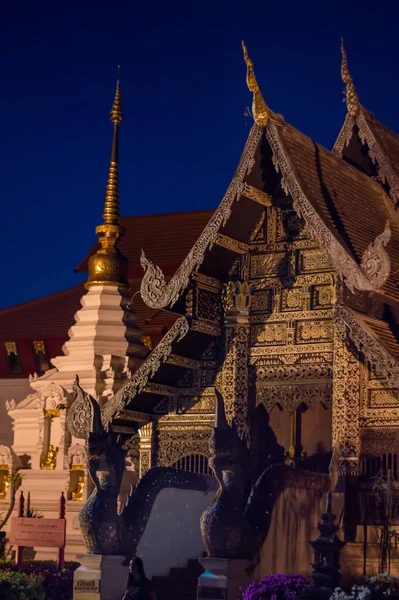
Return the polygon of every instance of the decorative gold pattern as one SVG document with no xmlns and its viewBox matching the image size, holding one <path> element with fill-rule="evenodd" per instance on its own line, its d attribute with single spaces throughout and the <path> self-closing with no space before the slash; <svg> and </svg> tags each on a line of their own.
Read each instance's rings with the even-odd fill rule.
<svg viewBox="0 0 399 600">
<path fill-rule="evenodd" d="M 356 319 L 351 311 L 341 302 L 336 304 L 335 315 L 335 320 L 337 325 L 346 325 L 349 335 L 358 350 L 362 352 L 366 358 L 377 370 L 385 375 L 394 387 L 399 388 L 399 366 L 397 362 L 377 341 Z"/>
<path fill-rule="evenodd" d="M 139 442 L 139 477 L 142 478 L 145 473 L 151 468 L 152 464 L 152 454 L 153 432 L 153 426 L 152 422 L 151 422 L 144 425 L 141 429 L 139 433 L 140 437 Z"/>
<path fill-rule="evenodd" d="M 103 215 L 103 224 L 96 228 L 96 232 L 99 237 L 100 249 L 90 257 L 88 268 L 89 276 L 85 287 L 95 285 L 114 285 L 127 287 L 127 269 L 128 265 L 127 260 L 118 249 L 118 245 L 123 232 L 119 222 L 120 216 L 119 200 L 118 165 L 119 135 L 119 126 L 123 117 L 121 107 L 120 84 L 118 76 L 114 101 L 111 111 L 111 121 L 114 125 L 112 149 Z"/>
<path fill-rule="evenodd" d="M 331 321 L 316 320 L 312 321 L 298 321 L 296 328 L 296 337 L 297 343 L 301 343 L 304 344 L 312 342 L 316 340 L 324 341 L 333 339 L 333 325 Z"/>
<path fill-rule="evenodd" d="M 249 444 L 249 429 L 247 420 L 248 400 L 248 355 L 250 331 L 250 327 L 245 325 L 235 326 L 226 326 L 225 339 L 226 356 L 222 367 L 221 378 L 221 385 L 225 406 L 226 418 L 230 424 L 234 418 L 239 435 L 244 436 Z"/>
<path fill-rule="evenodd" d="M 245 182 L 244 182 L 241 194 L 247 198 L 252 200 L 263 206 L 268 207 L 272 207 L 272 200 L 270 196 L 266 193 L 252 186 Z"/>
<path fill-rule="evenodd" d="M 262 135 L 262 129 L 255 125 L 251 130 L 243 153 L 240 160 L 237 170 L 221 203 L 211 218 L 204 230 L 183 262 L 169 282 L 166 281 L 161 269 L 153 264 L 142 251 L 141 264 L 145 272 L 141 285 L 141 295 L 145 303 L 152 308 L 163 308 L 176 302 L 180 294 L 188 285 L 191 273 L 200 267 L 203 261 L 207 249 L 215 242 L 220 228 L 226 224 L 231 212 L 233 202 L 239 197 L 242 183 L 254 164 L 254 156 Z"/>
<path fill-rule="evenodd" d="M 238 254 L 247 254 L 249 246 L 243 242 L 241 242 L 232 238 L 219 233 L 215 241 L 215 245 L 219 246 L 232 251 Z"/>
<path fill-rule="evenodd" d="M 275 385 L 256 386 L 256 404 L 262 403 L 269 413 L 275 404 L 279 404 L 283 409 L 291 413 L 294 411 L 303 403 L 309 408 L 313 408 L 321 402 L 328 409 L 331 405 L 332 384 L 328 383 L 324 384 L 320 384 L 312 382 L 311 384 Z"/>
<path fill-rule="evenodd" d="M 251 333 L 251 345 L 282 345 L 286 344 L 287 338 L 287 323 L 283 322 L 278 322 L 276 323 L 266 323 L 262 325 L 257 325 L 252 328 Z"/>
<path fill-rule="evenodd" d="M 248 55 L 247 49 L 243 41 L 242 43 L 244 58 L 247 68 L 247 75 L 246 79 L 248 88 L 253 94 L 252 111 L 252 115 L 255 122 L 259 127 L 266 127 L 270 119 L 270 112 L 264 100 L 262 95 L 254 73 L 253 64 Z"/>
<path fill-rule="evenodd" d="M 359 356 L 349 339 L 344 325 L 340 322 L 335 328 L 334 340 L 333 391 L 332 414 L 332 437 L 334 447 L 338 449 L 339 461 L 339 472 L 343 474 L 356 475 L 358 471 L 358 460 L 360 452 L 360 386 L 361 366 Z"/>
<path fill-rule="evenodd" d="M 174 429 L 164 428 L 160 427 L 158 433 L 158 441 L 159 447 L 157 461 L 157 465 L 166 467 L 170 466 L 182 458 L 194 454 L 200 454 L 208 458 L 210 454 L 209 449 L 209 440 L 212 429 L 211 423 L 207 427 L 195 425 L 183 425 L 183 424 Z"/>
<path fill-rule="evenodd" d="M 183 368 L 192 369 L 199 369 L 202 365 L 201 361 L 174 354 L 171 354 L 168 358 L 166 362 Z"/>
<path fill-rule="evenodd" d="M 352 116 L 356 116 L 358 114 L 360 107 L 359 99 L 353 82 L 352 78 L 348 69 L 347 56 L 345 51 L 343 39 L 341 37 L 341 52 L 342 56 L 341 73 L 342 79 L 346 86 L 345 95 L 346 103 L 348 111 Z"/>
</svg>

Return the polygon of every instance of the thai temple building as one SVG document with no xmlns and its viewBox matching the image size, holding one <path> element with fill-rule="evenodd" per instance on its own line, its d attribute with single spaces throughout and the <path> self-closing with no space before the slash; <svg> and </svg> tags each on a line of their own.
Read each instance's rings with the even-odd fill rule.
<svg viewBox="0 0 399 600">
<path fill-rule="evenodd" d="M 30 491 L 33 507 L 47 516 L 56 516 L 61 489 L 67 497 L 67 558 L 93 551 L 100 555 L 121 555 L 131 551 L 143 556 L 150 575 L 162 577 L 204 555 L 253 561 L 253 579 L 272 572 L 311 572 L 312 553 L 308 540 L 314 540 L 328 489 L 332 491 L 334 511 L 340 516 L 341 536 L 347 543 L 340 556 L 342 574 L 375 573 L 380 566 L 380 546 L 374 525 L 381 523 L 381 508 L 373 491 L 373 477 L 389 478 L 395 495 L 399 478 L 399 137 L 360 104 L 342 46 L 342 77 L 345 83 L 347 114 L 332 151 L 322 147 L 269 108 L 256 81 L 253 65 L 244 46 L 248 86 L 253 95 L 252 114 L 254 122 L 231 182 L 217 209 L 142 217 L 120 217 L 118 181 L 118 139 L 122 116 L 119 81 L 111 114 L 113 142 L 102 224 L 97 227 L 98 242 L 76 269 L 88 273 L 86 284 L 0 312 L 0 455 L 0 513 L 9 503 L 8 474 L 21 468 L 24 493 Z M 135 548 L 93 533 L 86 524 L 94 509 L 89 497 L 109 493 L 120 511 L 128 501 L 132 483 L 143 495 L 151 477 L 152 495 L 140 512 L 120 512 Z M 245 508 L 246 525 L 229 521 L 227 500 L 212 519 L 206 512 L 225 473 L 232 481 L 230 491 Z M 234 555 L 235 541 L 219 542 L 214 527 L 220 532 L 235 531 L 242 555 Z M 399 574 L 398 555 L 391 553 L 391 573 Z M 48 556 L 47 550 L 37 550 L 40 557 Z"/>
</svg>

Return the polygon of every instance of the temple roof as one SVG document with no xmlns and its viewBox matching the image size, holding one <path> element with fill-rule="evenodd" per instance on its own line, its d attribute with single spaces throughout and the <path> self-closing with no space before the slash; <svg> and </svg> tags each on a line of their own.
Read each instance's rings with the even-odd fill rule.
<svg viewBox="0 0 399 600">
<path fill-rule="evenodd" d="M 72 288 L 31 301 L 0 310 L 0 340 L 7 341 L 17 341 L 21 339 L 51 339 L 58 338 L 66 340 L 68 330 L 74 323 L 74 316 L 81 307 L 80 300 L 86 293 L 85 285 L 81 284 Z M 175 320 L 173 313 L 162 311 L 155 311 L 144 304 L 138 293 L 133 300 L 132 309 L 136 316 L 139 326 L 145 334 L 149 334 L 162 329 L 167 321 L 170 326 Z M 140 280 L 131 281 L 129 291 L 132 296 L 139 290 Z"/>
<path fill-rule="evenodd" d="M 391 263 L 390 274 L 380 291 L 391 299 L 399 301 L 399 224 L 398 217 L 392 209 L 391 201 L 379 183 L 335 155 L 288 124 L 278 129 L 278 133 L 282 140 L 293 171 L 301 188 L 307 198 L 330 231 L 352 258 L 359 264 L 368 247 L 383 232 L 388 219 L 390 224 L 391 236 L 386 248 Z"/>
<path fill-rule="evenodd" d="M 380 121 L 360 104 L 358 113 L 354 116 L 348 113 L 333 149 L 335 154 L 349 161 L 360 169 L 364 169 L 364 157 L 354 149 L 354 140 L 358 138 L 361 146 L 365 149 L 371 162 L 376 169 L 376 176 L 381 183 L 386 186 L 386 190 L 395 204 L 399 202 L 399 135 L 394 132 Z"/>
</svg>

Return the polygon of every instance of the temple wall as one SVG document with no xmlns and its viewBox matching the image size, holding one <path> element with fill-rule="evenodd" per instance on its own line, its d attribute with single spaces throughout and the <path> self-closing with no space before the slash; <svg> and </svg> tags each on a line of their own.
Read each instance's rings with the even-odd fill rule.
<svg viewBox="0 0 399 600">
<path fill-rule="evenodd" d="M 205 549 L 200 532 L 200 518 L 203 511 L 213 500 L 217 486 L 215 481 L 215 488 L 205 493 L 191 490 L 165 489 L 160 492 L 155 502 L 146 528 L 138 547 L 137 554 L 143 559 L 147 575 L 151 577 L 155 575 L 168 575 L 171 567 L 185 567 L 189 558 L 197 559 L 203 555 Z"/>
</svg>

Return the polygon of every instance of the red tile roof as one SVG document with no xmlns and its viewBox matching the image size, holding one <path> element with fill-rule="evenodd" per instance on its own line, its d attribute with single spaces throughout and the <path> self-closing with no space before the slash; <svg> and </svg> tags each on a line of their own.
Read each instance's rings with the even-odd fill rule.
<svg viewBox="0 0 399 600">
<path fill-rule="evenodd" d="M 5 309 L 0 310 L 0 339 L 13 341 L 20 339 L 36 339 L 67 338 L 67 332 L 74 322 L 74 315 L 80 307 L 80 299 L 85 292 L 85 287 L 81 284 L 75 287 Z"/>
</svg>

